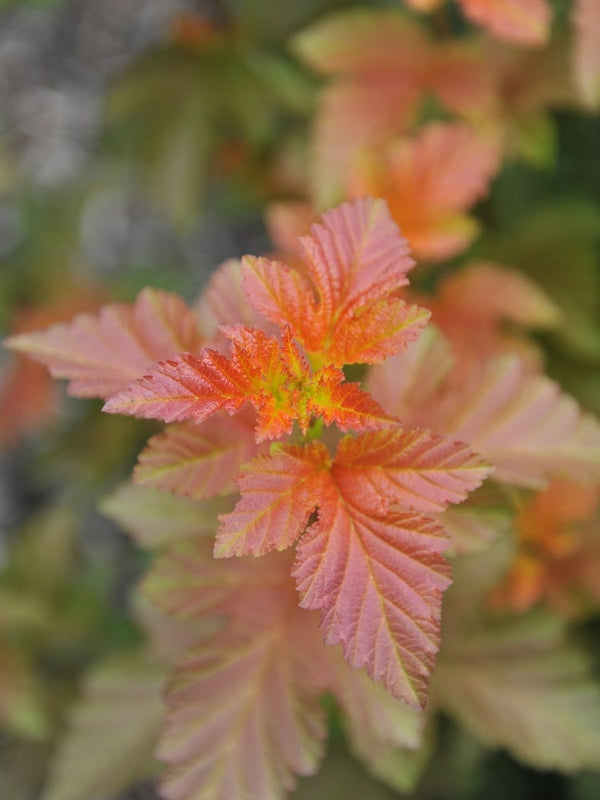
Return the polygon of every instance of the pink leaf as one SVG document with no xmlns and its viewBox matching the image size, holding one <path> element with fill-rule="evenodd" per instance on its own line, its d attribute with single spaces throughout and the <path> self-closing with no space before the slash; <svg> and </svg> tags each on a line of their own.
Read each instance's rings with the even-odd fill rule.
<svg viewBox="0 0 600 800">
<path fill-rule="evenodd" d="M 427 687 L 440 637 L 441 592 L 449 583 L 449 566 L 441 554 L 448 545 L 444 532 L 437 524 L 420 515 L 390 513 L 383 519 L 367 514 L 355 506 L 352 498 L 344 495 L 332 484 L 328 500 L 321 499 L 318 521 L 311 526 L 298 543 L 294 572 L 304 608 L 322 609 L 321 625 L 327 644 L 342 644 L 345 657 L 353 668 L 365 667 L 372 678 L 383 683 L 393 695 L 416 707 L 422 707 L 426 704 Z"/>
<path fill-rule="evenodd" d="M 562 392 L 559 386 L 545 376 L 532 372 L 528 364 L 516 356 L 493 357 L 483 361 L 461 361 L 448 375 L 439 370 L 443 347 L 437 334 L 432 343 L 417 341 L 408 353 L 399 354 L 382 365 L 375 366 L 369 378 L 369 388 L 377 398 L 411 426 L 426 427 L 465 442 L 495 467 L 494 479 L 533 488 L 543 488 L 551 479 L 563 477 L 582 482 L 597 481 L 600 476 L 600 423 L 590 415 L 583 412 L 573 398 Z M 423 391 L 417 381 L 427 370 L 428 362 L 436 378 Z M 397 375 L 404 375 L 397 393 L 393 387 Z"/>
<path fill-rule="evenodd" d="M 595 0 L 577 0 L 574 8 L 575 44 L 574 58 L 575 78 L 583 101 L 592 109 L 597 109 L 600 105 L 600 48 L 598 44 L 600 40 L 600 4 Z"/>
<path fill-rule="evenodd" d="M 436 428 L 467 442 L 494 465 L 496 479 L 540 489 L 553 477 L 567 477 L 584 482 L 600 479 L 600 424 L 590 415 L 583 413 L 574 399 L 562 393 L 559 386 L 544 376 L 530 373 L 517 357 L 502 357 L 472 368 L 467 374 L 457 376 L 457 384 L 448 389 L 446 398 L 436 411 L 439 421 Z"/>
<path fill-rule="evenodd" d="M 536 45 L 543 44 L 549 36 L 551 19 L 551 9 L 547 0 L 459 0 L 465 14 L 473 21 L 481 25 L 497 36 L 515 42 L 528 45 Z"/>
<path fill-rule="evenodd" d="M 459 503 L 490 474 L 491 470 L 466 444 L 421 429 L 405 430 L 400 427 L 363 434 L 355 439 L 347 437 L 341 442 L 333 467 L 335 479 L 349 497 L 360 497 L 361 509 L 370 508 L 379 513 L 386 513 L 391 502 L 409 509 L 427 512 L 443 510 L 450 503 Z"/>
<path fill-rule="evenodd" d="M 237 418 L 232 419 L 217 415 L 209 424 L 174 424 L 161 433 L 151 437 L 138 459 L 134 474 L 136 484 L 170 491 L 199 500 L 228 491 L 232 486 L 232 480 L 242 464 L 257 452 L 253 429 Z"/>
<path fill-rule="evenodd" d="M 283 800 L 286 791 L 295 787 L 294 774 L 313 774 L 320 757 L 325 730 L 323 714 L 317 701 L 318 694 L 307 678 L 297 656 L 301 641 L 288 641 L 293 627 L 285 617 L 277 624 L 246 636 L 225 631 L 210 645 L 203 644 L 197 651 L 189 652 L 179 666 L 167 688 L 166 699 L 170 709 L 166 727 L 159 744 L 158 757 L 171 766 L 162 780 L 161 794 L 170 800 L 228 800 L 243 796 L 257 800 Z"/>
<path fill-rule="evenodd" d="M 245 795 L 257 800 L 283 800 L 285 790 L 293 788 L 296 774 L 314 773 L 325 733 L 323 714 L 318 702 L 329 673 L 314 616 L 298 608 L 287 556 L 272 554 L 260 559 L 240 558 L 215 561 L 203 540 L 181 544 L 160 558 L 145 583 L 144 593 L 169 612 L 187 621 L 208 614 L 226 614 L 232 620 L 206 643 L 184 655 L 167 689 L 166 698 L 170 711 L 159 748 L 158 757 L 169 765 L 160 791 L 171 800 L 228 800 Z"/>
<path fill-rule="evenodd" d="M 225 614 L 243 625 L 247 617 L 256 618 L 255 609 L 261 609 L 263 622 L 267 619 L 267 609 L 270 604 L 276 614 L 273 602 L 275 596 L 291 592 L 289 574 L 291 564 L 289 554 L 271 554 L 263 559 L 242 558 L 215 560 L 213 556 L 213 541 L 201 536 L 177 543 L 158 558 L 142 584 L 142 594 L 161 610 L 178 619 L 186 621 Z"/>
<path fill-rule="evenodd" d="M 248 327 L 261 327 L 268 333 L 275 333 L 275 328 L 265 321 L 246 300 L 242 286 L 242 265 L 238 259 L 229 259 L 221 264 L 213 273 L 204 292 L 201 297 L 197 307 L 197 315 L 206 338 L 214 337 L 216 327 L 221 325 L 230 326 L 238 324 L 242 324 Z"/>
<path fill-rule="evenodd" d="M 76 316 L 72 322 L 54 324 L 45 331 L 11 337 L 7 342 L 8 347 L 25 353 L 47 366 L 54 377 L 70 379 L 69 392 L 78 396 L 95 396 L 106 398 L 123 388 L 133 379 L 140 376 L 151 362 L 174 355 L 181 350 L 199 351 L 201 339 L 194 315 L 179 297 L 159 290 L 143 289 L 133 305 L 117 304 L 106 306 L 97 314 L 86 313 Z"/>
<path fill-rule="evenodd" d="M 427 414 L 430 410 L 437 393 L 454 367 L 454 356 L 449 343 L 434 325 L 428 325 L 421 336 L 409 345 L 406 351 L 394 356 L 383 364 L 371 369 L 367 375 L 366 388 L 384 407 L 393 409 L 396 416 L 407 424 L 418 426 L 422 425 L 435 428 L 433 415 L 427 422 Z"/>
<path fill-rule="evenodd" d="M 561 312 L 541 288 L 517 270 L 488 262 L 472 262 L 441 281 L 437 294 L 430 304 L 433 321 L 451 341 L 456 352 L 461 357 L 477 357 L 484 358 L 498 352 L 517 352 L 534 364 L 540 364 L 538 349 L 522 332 L 519 336 L 519 328 L 551 328 L 561 321 Z M 506 322 L 515 323 L 507 327 Z"/>
</svg>

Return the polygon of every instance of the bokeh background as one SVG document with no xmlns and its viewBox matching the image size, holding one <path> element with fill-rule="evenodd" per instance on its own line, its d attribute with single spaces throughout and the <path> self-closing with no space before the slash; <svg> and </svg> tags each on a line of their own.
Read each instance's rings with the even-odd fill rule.
<svg viewBox="0 0 600 800">
<path fill-rule="evenodd" d="M 145 284 L 175 290 L 194 303 L 214 268 L 226 258 L 270 250 L 263 210 L 271 200 L 302 196 L 307 142 L 321 79 L 291 55 L 289 37 L 328 11 L 353 5 L 376 7 L 393 4 L 339 0 L 12 0 L 0 1 L 0 334 L 36 329 L 115 299 L 131 300 Z M 147 763 L 131 780 L 113 775 L 92 795 L 77 795 L 77 774 L 72 775 L 71 789 L 51 787 L 56 751 L 88 671 L 104 659 L 126 653 L 142 639 L 139 610 L 131 609 L 130 593 L 148 560 L 98 507 L 103 497 L 128 475 L 152 424 L 99 415 L 100 402 L 67 399 L 63 386 L 50 381 L 43 369 L 3 351 L 0 357 L 0 797 L 9 800 L 94 800 L 153 800 L 155 768 Z M 476 211 L 488 228 L 481 252 L 510 255 L 535 250 L 532 270 L 550 292 L 565 299 L 572 323 L 565 336 L 545 339 L 549 371 L 590 410 L 600 413 L 600 356 L 598 244 L 600 237 L 600 118 L 577 107 L 551 110 L 551 135 L 536 140 L 530 158 L 509 163 Z M 600 778 L 592 773 L 569 777 L 527 769 L 503 754 L 491 753 L 445 720 L 434 766 L 413 798 L 446 800 L 593 800 L 600 796 Z M 374 780 L 346 753 L 341 734 L 334 726 L 330 754 L 318 777 L 301 781 L 295 800 L 389 800 L 401 796 Z M 555 2 L 557 17 L 568 15 L 569 3 Z M 600 633 L 596 620 L 588 628 Z"/>
</svg>

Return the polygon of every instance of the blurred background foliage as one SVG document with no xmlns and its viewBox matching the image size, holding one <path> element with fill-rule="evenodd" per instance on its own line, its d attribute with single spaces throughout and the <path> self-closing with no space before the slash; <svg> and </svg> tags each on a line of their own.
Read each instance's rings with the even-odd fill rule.
<svg viewBox="0 0 600 800">
<path fill-rule="evenodd" d="M 0 0 L 0 333 L 35 329 L 116 298 L 130 301 L 144 284 L 176 290 L 193 303 L 214 267 L 226 258 L 271 248 L 262 213 L 270 201 L 303 197 L 310 126 L 322 80 L 294 57 L 290 37 L 329 11 L 354 5 L 376 9 L 398 3 L 334 0 Z M 123 675 L 136 675 L 135 661 L 148 621 L 131 604 L 131 591 L 148 560 L 98 508 L 99 500 L 128 476 L 141 445 L 154 428 L 148 423 L 100 415 L 97 401 L 72 401 L 36 365 L 0 352 L 0 749 L 0 797 L 12 800 L 154 799 L 151 742 L 118 742 L 122 757 L 89 765 L 82 750 L 57 764 L 57 744 L 82 689 L 117 710 Z M 545 111 L 517 121 L 515 153 L 476 210 L 484 231 L 468 254 L 519 267 L 543 287 L 564 313 L 561 325 L 539 336 L 547 356 L 548 371 L 587 408 L 600 415 L 600 118 L 575 107 Z M 595 800 L 600 794 L 600 777 L 589 773 L 571 778 L 529 770 L 502 754 L 491 753 L 444 719 L 439 732 L 434 759 L 413 799 L 446 800 Z M 296 800 L 386 800 L 402 796 L 370 777 L 347 753 L 336 722 L 332 718 L 332 749 L 319 776 L 301 781 Z M 418 287 L 429 292 L 454 263 L 414 273 Z M 568 0 L 556 0 L 557 28 L 566 24 Z M 154 707 L 139 700 L 152 734 Z M 151 690 L 164 671 L 157 657 L 157 675 L 148 679 Z M 81 733 L 82 747 L 90 752 L 94 740 Z M 79 718 L 80 732 L 98 728 Z"/>
</svg>

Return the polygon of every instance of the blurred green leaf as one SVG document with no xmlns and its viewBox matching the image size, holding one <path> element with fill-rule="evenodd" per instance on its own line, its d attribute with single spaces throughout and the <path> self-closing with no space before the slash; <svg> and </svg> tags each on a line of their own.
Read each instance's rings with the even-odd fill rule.
<svg viewBox="0 0 600 800">
<path fill-rule="evenodd" d="M 598 257 L 598 242 L 600 238 L 600 205 L 586 200 L 572 198 L 543 204 L 532 210 L 516 224 L 483 239 L 477 248 L 477 254 L 519 268 L 545 289 L 564 314 L 562 322 L 553 332 L 568 353 L 600 364 L 600 265 Z"/>
<path fill-rule="evenodd" d="M 506 748 L 518 759 L 542 769 L 554 769 L 570 772 L 587 767 L 595 767 L 600 749 L 600 684 L 594 679 L 590 657 L 585 650 L 566 635 L 565 622 L 541 611 L 518 617 L 499 620 L 481 614 L 478 619 L 455 620 L 447 614 L 441 650 L 434 675 L 432 690 L 437 704 L 489 746 Z"/>
<path fill-rule="evenodd" d="M 154 774 L 156 770 L 153 753 L 163 713 L 161 691 L 165 678 L 165 669 L 150 662 L 142 652 L 105 661 L 92 667 L 85 677 L 81 698 L 69 712 L 68 729 L 56 753 L 47 786 L 43 796 L 44 800 L 92 800 L 107 797 L 127 787 L 134 779 Z"/>
<path fill-rule="evenodd" d="M 512 153 L 535 167 L 542 168 L 549 168 L 555 164 L 557 155 L 557 138 L 554 120 L 549 115 L 541 114 L 514 119 L 509 129 L 510 145 Z"/>
</svg>

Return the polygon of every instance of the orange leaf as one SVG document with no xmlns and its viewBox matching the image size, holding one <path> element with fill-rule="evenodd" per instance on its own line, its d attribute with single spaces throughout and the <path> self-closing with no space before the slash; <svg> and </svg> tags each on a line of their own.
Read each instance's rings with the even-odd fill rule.
<svg viewBox="0 0 600 800">
<path fill-rule="evenodd" d="M 324 482 L 328 479 L 326 469 L 330 459 L 326 448 L 318 441 L 304 447 L 287 446 L 273 456 L 260 456 L 244 466 L 242 474 L 236 479 L 242 496 L 233 512 L 222 516 L 215 546 L 215 556 L 220 557 L 235 555 L 262 555 L 274 548 L 281 550 L 290 547 L 304 530 L 311 513 L 316 508 Z"/>
<path fill-rule="evenodd" d="M 313 225 L 309 236 L 300 237 L 300 254 L 309 277 L 296 270 L 274 261 L 245 257 L 244 262 L 244 287 L 250 303 L 260 312 L 280 325 L 289 324 L 314 361 L 338 366 L 359 361 L 375 362 L 402 348 L 419 334 L 428 316 L 427 311 L 408 306 L 391 294 L 408 283 L 406 274 L 413 265 L 407 247 L 384 202 L 366 197 L 351 203 L 346 203 L 323 215 L 321 224 Z"/>
<path fill-rule="evenodd" d="M 477 233 L 478 227 L 474 219 L 465 215 L 463 211 L 487 191 L 491 178 L 499 165 L 500 150 L 496 139 L 480 133 L 471 126 L 459 123 L 430 123 L 413 138 L 396 142 L 382 153 L 368 155 L 350 178 L 350 188 L 353 195 L 372 194 L 383 197 L 388 203 L 394 220 L 399 224 L 417 257 L 433 260 L 449 258 L 466 248 Z"/>
<path fill-rule="evenodd" d="M 281 342 L 258 329 L 250 329 L 240 325 L 221 329 L 231 341 L 231 354 L 229 358 L 210 348 L 204 348 L 199 359 L 185 352 L 172 359 L 152 365 L 148 373 L 109 400 L 104 407 L 106 412 L 161 419 L 170 422 L 192 418 L 200 423 L 219 410 L 235 413 L 248 401 L 258 411 L 257 441 L 280 437 L 290 432 L 295 419 L 305 433 L 314 417 L 322 417 L 328 425 L 334 421 L 344 430 L 351 428 L 366 430 L 380 427 L 392 419 L 377 402 L 353 383 L 344 383 L 343 370 L 328 366 L 313 374 L 287 328 Z"/>
</svg>

